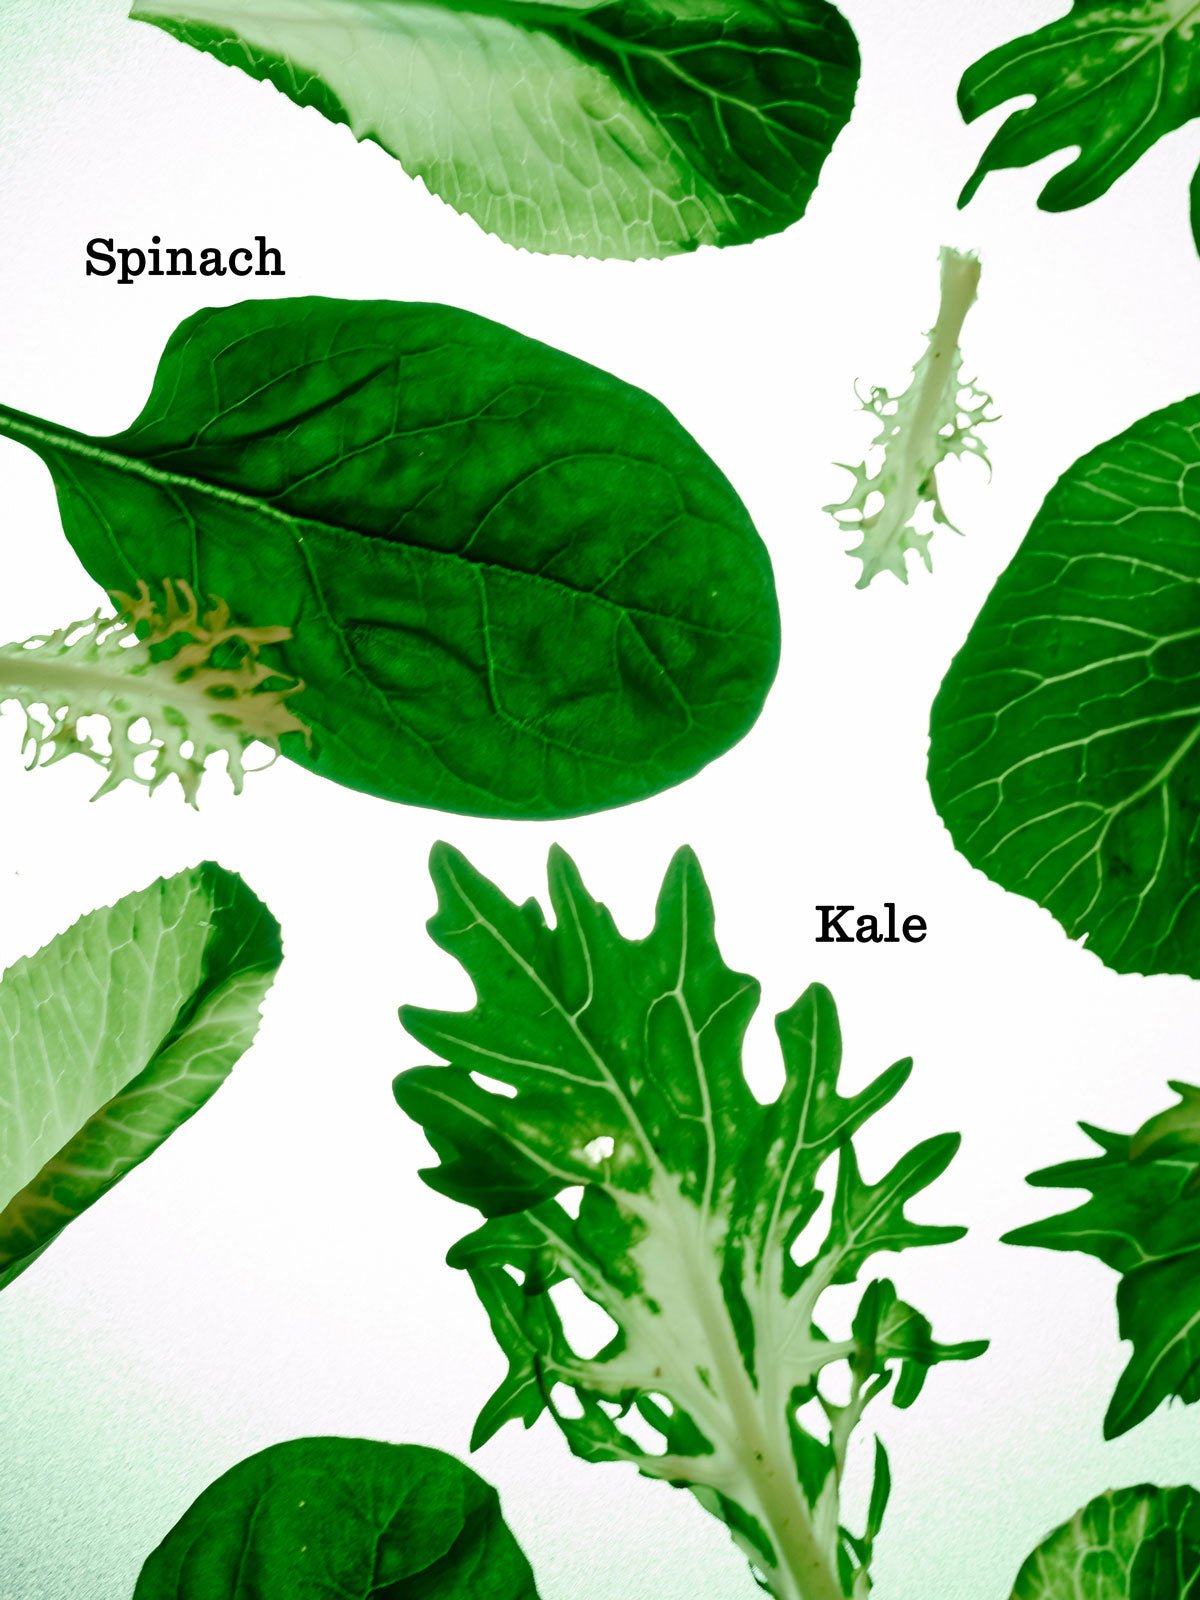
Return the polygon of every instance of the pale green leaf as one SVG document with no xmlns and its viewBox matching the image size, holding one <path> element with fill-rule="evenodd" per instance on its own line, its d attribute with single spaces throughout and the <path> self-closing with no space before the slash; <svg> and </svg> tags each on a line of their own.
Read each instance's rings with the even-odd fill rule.
<svg viewBox="0 0 1200 1600">
<path fill-rule="evenodd" d="M 0 980 L 0 1288 L 11 1282 L 83 1211 L 146 1157 L 211 1097 L 255 1037 L 260 1006 L 281 960 L 278 925 L 239 877 L 206 862 L 85 916 L 34 955 L 17 961 Z"/>
</svg>

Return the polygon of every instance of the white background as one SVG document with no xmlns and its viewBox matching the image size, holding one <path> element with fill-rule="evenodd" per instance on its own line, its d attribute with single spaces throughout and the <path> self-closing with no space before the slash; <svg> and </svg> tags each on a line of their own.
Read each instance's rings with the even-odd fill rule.
<svg viewBox="0 0 1200 1600">
<path fill-rule="evenodd" d="M 1109 1485 L 1197 1475 L 1196 1415 L 1177 1409 L 1104 1446 L 1099 1423 L 1121 1365 L 1110 1272 L 1085 1258 L 999 1247 L 999 1233 L 1054 1206 L 1023 1174 L 1084 1149 L 1076 1117 L 1127 1130 L 1165 1103 L 1168 1076 L 1195 1077 L 1200 988 L 1186 979 L 1115 977 L 1031 903 L 1004 894 L 954 854 L 923 783 L 928 707 L 950 658 L 1055 477 L 1087 448 L 1197 387 L 1198 264 L 1187 227 L 1186 185 L 1198 153 L 1195 127 L 1162 143 L 1100 204 L 1055 218 L 1033 206 L 1045 170 L 991 177 L 965 215 L 953 203 L 991 127 L 964 128 L 953 102 L 960 71 L 986 49 L 1061 12 L 1050 0 L 844 0 L 865 56 L 859 104 L 804 223 L 752 247 L 635 265 L 538 258 L 510 250 L 429 196 L 378 149 L 125 16 L 122 0 L 0 0 L 0 394 L 10 404 L 92 432 L 123 428 L 141 406 L 166 335 L 192 309 L 247 292 L 236 280 L 115 282 L 83 276 L 88 238 L 233 246 L 263 232 L 284 252 L 288 275 L 251 291 L 443 300 L 494 317 L 645 386 L 669 405 L 733 479 L 773 554 L 784 619 L 783 668 L 762 719 L 740 747 L 684 787 L 626 810 L 557 825 L 499 824 L 386 805 L 279 764 L 234 801 L 214 776 L 195 816 L 172 794 L 121 793 L 89 807 L 95 772 L 80 760 L 29 776 L 20 769 L 18 713 L 0 718 L 0 962 L 32 950 L 84 911 L 206 856 L 242 872 L 282 921 L 288 953 L 256 1046 L 209 1107 L 63 1237 L 0 1301 L 0 1595 L 6 1600 L 126 1600 L 143 1557 L 202 1487 L 241 1456 L 283 1437 L 329 1432 L 425 1442 L 465 1454 L 470 1423 L 503 1367 L 469 1287 L 441 1258 L 471 1217 L 420 1185 L 425 1143 L 391 1103 L 391 1075 L 422 1057 L 394 1020 L 398 1003 L 466 1003 L 466 981 L 426 939 L 428 845 L 447 836 L 518 898 L 542 889 L 546 846 L 561 840 L 629 932 L 644 932 L 662 870 L 681 841 L 695 845 L 711 881 L 727 960 L 763 979 L 766 1000 L 750 1046 L 758 1083 L 774 1072 L 769 1016 L 819 978 L 839 999 L 853 1084 L 903 1054 L 917 1058 L 911 1086 L 862 1141 L 869 1176 L 929 1132 L 961 1128 L 964 1150 L 920 1214 L 971 1225 L 966 1243 L 883 1262 L 946 1338 L 991 1336 L 983 1362 L 937 1370 L 913 1412 L 879 1412 L 897 1483 L 876 1570 L 880 1600 L 1005 1600 L 1020 1559 L 1051 1526 Z M 863 594 L 823 504 L 843 491 L 832 461 L 862 452 L 867 420 L 853 412 L 852 382 L 902 383 L 936 310 L 937 248 L 945 242 L 982 250 L 984 285 L 965 337 L 966 360 L 1005 414 L 992 431 L 993 483 L 971 462 L 945 477 L 945 500 L 968 538 L 942 532 L 907 589 L 885 575 Z M 477 1457 L 534 1562 L 545 1600 L 749 1600 L 757 1591 L 722 1530 L 687 1497 L 620 1469 L 575 1463 L 551 1425 L 510 1429 Z M 0 442 L 0 637 L 15 640 L 90 613 L 99 598 L 63 539 L 46 469 L 21 447 Z M 929 940 L 916 948 L 814 946 L 815 902 L 889 900 L 928 919 Z"/>
</svg>

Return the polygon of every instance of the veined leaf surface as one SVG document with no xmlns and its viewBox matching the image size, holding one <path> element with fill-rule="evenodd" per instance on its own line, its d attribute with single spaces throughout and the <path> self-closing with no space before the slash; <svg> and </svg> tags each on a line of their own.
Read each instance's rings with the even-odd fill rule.
<svg viewBox="0 0 1200 1600">
<path fill-rule="evenodd" d="M 504 1521 L 495 1489 L 454 1458 L 435 1449 L 352 1438 L 310 1437 L 275 1444 L 237 1464 L 204 1490 L 144 1564 L 133 1600 L 332 1600 L 367 1595 L 387 1600 L 538 1600 L 529 1565 Z"/>
<path fill-rule="evenodd" d="M 171 335 L 144 412 L 125 433 L 94 439 L 0 407 L 0 434 L 28 444 L 52 470 L 67 535 L 90 574 L 109 590 L 184 578 L 195 592 L 221 596 L 241 625 L 286 626 L 293 637 L 262 652 L 305 686 L 289 703 L 313 736 L 283 735 L 283 752 L 326 777 L 389 799 L 495 816 L 542 817 L 582 813 L 639 799 L 686 778 L 741 737 L 756 718 L 777 666 L 780 625 L 769 558 L 734 490 L 661 404 L 605 373 L 480 317 L 444 306 L 303 299 L 263 301 L 196 313 Z"/>
<path fill-rule="evenodd" d="M 1067 931 L 1118 972 L 1200 973 L 1200 399 L 1195 396 L 1143 419 L 1075 463 L 1052 490 L 1011 563 L 996 584 L 942 685 L 932 710 L 929 779 L 933 799 L 959 851 L 996 882 L 1047 907 Z"/>
<path fill-rule="evenodd" d="M 803 215 L 828 152 L 851 112 L 858 75 L 855 35 L 827 0 L 614 0 L 598 5 L 569 0 L 439 0 L 136 0 L 130 15 L 274 85 L 292 99 L 378 143 L 433 192 L 509 243 L 535 251 L 624 258 L 665 256 L 706 244 L 735 244 L 777 232 Z"/>
<path fill-rule="evenodd" d="M 1200 115 L 1200 0 L 1075 0 L 1069 12 L 1031 34 L 999 46 L 966 71 L 959 90 L 959 107 L 968 122 L 1018 96 L 1033 95 L 1034 104 L 1012 112 L 989 143 L 960 200 L 966 205 L 989 171 L 1029 165 L 1057 152 L 1075 148 L 1075 158 L 1047 182 L 1038 201 L 1044 210 L 1061 211 L 1084 205 L 1104 194 L 1157 140 Z M 1193 207 L 1193 229 L 1200 249 L 1200 227 Z"/>
<path fill-rule="evenodd" d="M 1163 1488 L 1146 1484 L 1101 1494 L 1050 1535 L 1022 1566 L 1010 1600 L 1189 1600 L 1200 1592 L 1200 1495 L 1190 1486 Z"/>
<path fill-rule="evenodd" d="M 15 962 L 0 979 L 0 1289 L 10 1283 L 80 1214 L 153 1151 L 212 1096 L 255 1037 L 260 1006 L 282 958 L 278 925 L 241 879 L 210 862 L 163 880 L 84 917 L 34 955 Z"/>
<path fill-rule="evenodd" d="M 509 1373 L 478 1417 L 475 1444 L 513 1418 L 528 1424 L 549 1407 L 574 1451 L 585 1459 L 632 1461 L 645 1474 L 689 1487 L 728 1527 L 778 1600 L 835 1600 L 861 1595 L 891 1480 L 885 1455 L 878 1455 L 866 1535 L 855 1537 L 840 1526 L 838 1494 L 849 1438 L 868 1403 L 897 1375 L 896 1404 L 911 1404 L 933 1364 L 979 1355 L 981 1342 L 944 1346 L 886 1278 L 869 1282 L 845 1338 L 827 1337 L 816 1322 L 818 1300 L 829 1286 L 853 1282 L 874 1253 L 954 1241 L 964 1230 L 912 1221 L 904 1207 L 943 1172 L 959 1144 L 949 1133 L 920 1143 L 874 1184 L 862 1178 L 850 1138 L 901 1089 L 912 1064 L 900 1061 L 855 1096 L 839 1094 L 840 1034 L 832 996 L 815 986 L 776 1020 L 787 1080 L 778 1100 L 764 1107 L 752 1096 L 740 1065 L 742 1037 L 759 998 L 756 981 L 725 966 L 715 941 L 712 905 L 695 857 L 681 850 L 666 876 L 652 933 L 640 942 L 625 939 L 560 850 L 550 857 L 551 928 L 533 900 L 517 907 L 448 846 L 436 846 L 431 865 L 440 900 L 431 935 L 461 962 L 475 985 L 478 1005 L 466 1015 L 404 1008 L 404 1026 L 451 1064 L 407 1071 L 395 1081 L 399 1105 L 422 1126 L 442 1163 L 423 1174 L 432 1187 L 484 1213 L 484 1225 L 456 1244 L 449 1260 L 469 1272 L 509 1363 Z M 591 1358 L 580 1353 L 551 1296 L 569 1279 L 616 1324 L 612 1339 Z M 828 1233 L 812 1259 L 798 1264 L 791 1249 L 822 1203 L 817 1174 L 836 1162 Z M 837 1404 L 821 1391 L 821 1376 L 836 1363 L 849 1365 L 849 1401 Z M 829 1433 L 799 1418 L 806 1401 L 823 1410 Z M 641 1424 L 661 1435 L 662 1451 L 639 1441 Z M 558 1197 L 582 1189 L 576 1215 Z"/>
<path fill-rule="evenodd" d="M 1102 1153 L 1033 1173 L 1029 1181 L 1038 1186 L 1088 1190 L 1091 1197 L 1071 1211 L 1021 1227 L 1005 1237 L 1008 1243 L 1091 1254 L 1120 1274 L 1117 1301 L 1120 1335 L 1132 1343 L 1132 1354 L 1116 1388 L 1104 1425 L 1105 1438 L 1120 1436 L 1150 1415 L 1163 1401 L 1176 1396 L 1188 1404 L 1200 1400 L 1200 1152 L 1196 1142 L 1195 1113 L 1198 1091 L 1192 1086 L 1173 1083 L 1182 1104 L 1150 1120 L 1132 1139 L 1082 1124 Z"/>
</svg>

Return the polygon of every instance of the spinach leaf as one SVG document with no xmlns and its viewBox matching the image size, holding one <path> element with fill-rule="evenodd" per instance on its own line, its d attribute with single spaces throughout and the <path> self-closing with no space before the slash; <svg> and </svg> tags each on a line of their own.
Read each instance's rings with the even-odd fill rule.
<svg viewBox="0 0 1200 1600">
<path fill-rule="evenodd" d="M 181 578 L 197 593 L 219 596 L 242 626 L 289 627 L 293 637 L 264 649 L 261 658 L 305 685 L 287 704 L 313 735 L 283 734 L 283 752 L 326 777 L 390 799 L 508 818 L 572 815 L 636 800 L 684 779 L 741 737 L 757 716 L 779 659 L 778 613 L 769 558 L 732 488 L 690 437 L 656 400 L 608 375 L 485 319 L 443 306 L 303 299 L 255 302 L 195 314 L 170 337 L 145 411 L 125 433 L 95 439 L 0 408 L 0 434 L 30 445 L 53 472 L 66 533 L 90 574 L 110 590 Z"/>
<path fill-rule="evenodd" d="M 241 879 L 209 861 L 83 917 L 33 956 L 17 961 L 0 979 L 0 1289 L 10 1284 L 82 1212 L 150 1154 L 212 1096 L 255 1037 L 260 1007 L 282 957 L 278 925 Z"/>
<path fill-rule="evenodd" d="M 998 884 L 1036 900 L 1110 967 L 1122 972 L 1200 974 L 1200 747 L 1200 397 L 1193 397 L 1149 416 L 1075 463 L 1052 490 L 948 671 L 932 710 L 929 779 L 933 799 L 959 850 Z"/>
<path fill-rule="evenodd" d="M 147 1560 L 134 1592 L 134 1600 L 323 1600 L 368 1594 L 379 1600 L 538 1600 L 530 1567 L 502 1517 L 496 1491 L 456 1459 L 435 1449 L 351 1438 L 313 1437 L 276 1444 L 240 1462 L 205 1489 Z"/>
<path fill-rule="evenodd" d="M 1200 1495 L 1190 1486 L 1166 1488 L 1145 1484 L 1099 1495 L 1047 1538 L 1021 1568 L 1010 1600 L 1183 1600 L 1200 1591 Z"/>
<path fill-rule="evenodd" d="M 828 152 L 853 109 L 859 54 L 852 30 L 827 0 L 606 0 L 480 0 L 417 4 L 410 0 L 136 0 L 130 15 L 279 88 L 292 99 L 380 144 L 431 191 L 509 243 L 535 251 L 606 257 L 661 257 L 707 244 L 736 244 L 777 232 L 803 216 Z"/>
<path fill-rule="evenodd" d="M 1034 103 L 1012 112 L 991 140 L 959 200 L 965 206 L 989 171 L 1029 165 L 1057 152 L 1075 148 L 1075 158 L 1046 183 L 1038 203 L 1052 213 L 1082 206 L 1104 194 L 1157 140 L 1200 115 L 1200 8 L 1199 0 L 1075 0 L 1069 12 L 1031 34 L 1003 44 L 968 69 L 959 88 L 959 107 L 968 122 L 1019 96 L 1032 95 Z M 1193 230 L 1200 249 L 1200 223 L 1193 208 Z"/>
<path fill-rule="evenodd" d="M 1106 1439 L 1128 1432 L 1171 1396 L 1191 1404 L 1200 1399 L 1200 1150 L 1195 1121 L 1199 1091 L 1189 1085 L 1173 1084 L 1182 1105 L 1149 1121 L 1132 1139 L 1081 1124 L 1102 1154 L 1060 1164 L 1030 1176 L 1034 1185 L 1088 1190 L 1091 1197 L 1071 1211 L 1018 1228 L 1006 1236 L 1006 1243 L 1089 1253 L 1120 1274 L 1117 1301 L 1120 1335 L 1133 1344 L 1132 1356 L 1116 1387 L 1103 1427 Z"/>
<path fill-rule="evenodd" d="M 469 1272 L 510 1370 L 478 1418 L 473 1443 L 482 1443 L 509 1419 L 530 1423 L 549 1408 L 574 1452 L 585 1459 L 633 1462 L 643 1474 L 688 1488 L 724 1522 L 776 1600 L 839 1600 L 866 1592 L 871 1554 L 891 1485 L 886 1455 L 877 1452 L 865 1535 L 839 1527 L 839 1492 L 851 1437 L 869 1403 L 896 1379 L 895 1404 L 911 1405 L 934 1364 L 980 1355 L 984 1342 L 938 1345 L 926 1320 L 883 1278 L 867 1284 L 847 1337 L 828 1337 L 817 1325 L 818 1303 L 828 1287 L 852 1283 L 875 1252 L 947 1243 L 965 1230 L 912 1221 L 904 1208 L 945 1170 L 960 1142 L 950 1133 L 920 1143 L 873 1184 L 861 1176 L 851 1136 L 901 1089 L 912 1063 L 900 1061 L 853 1097 L 838 1093 L 842 1043 L 832 996 L 816 985 L 776 1021 L 787 1077 L 780 1098 L 765 1107 L 751 1094 L 740 1064 L 742 1037 L 759 998 L 757 982 L 726 967 L 715 942 L 712 907 L 696 858 L 681 850 L 666 875 L 653 931 L 642 941 L 625 940 L 562 851 L 550 856 L 551 928 L 533 900 L 517 907 L 448 846 L 436 846 L 431 865 L 440 900 L 431 935 L 463 964 L 478 998 L 469 1014 L 403 1008 L 404 1026 L 451 1064 L 405 1071 L 394 1083 L 398 1104 L 422 1126 L 442 1163 L 422 1174 L 431 1187 L 483 1212 L 485 1223 L 454 1246 L 449 1261 Z M 580 1353 L 551 1296 L 568 1279 L 613 1321 L 613 1337 L 595 1356 Z M 797 1263 L 792 1248 L 822 1202 L 817 1177 L 828 1161 L 836 1164 L 828 1231 L 810 1259 Z M 575 1211 L 557 1197 L 582 1189 Z"/>
</svg>

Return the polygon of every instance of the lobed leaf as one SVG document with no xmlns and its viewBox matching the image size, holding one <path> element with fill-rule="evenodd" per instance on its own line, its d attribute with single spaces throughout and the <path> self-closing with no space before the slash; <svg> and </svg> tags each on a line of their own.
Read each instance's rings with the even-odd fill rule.
<svg viewBox="0 0 1200 1600">
<path fill-rule="evenodd" d="M 1077 461 L 1054 486 L 1007 570 L 1000 577 L 944 679 L 931 713 L 929 779 L 933 799 L 959 851 L 1002 887 L 1032 898 L 1109 966 L 1120 972 L 1200 974 L 1200 538 L 1200 395 L 1150 415 Z"/>
<path fill-rule="evenodd" d="M 775 673 L 779 649 L 778 612 L 769 558 L 733 489 L 685 431 L 654 399 L 606 374 L 482 318 L 443 306 L 305 299 L 254 302 L 196 313 L 170 337 L 144 412 L 126 432 L 98 440 L 0 408 L 0 432 L 35 449 L 53 473 L 66 534 L 89 573 L 110 590 L 182 575 L 196 592 L 221 595 L 240 624 L 290 628 L 262 657 L 305 685 L 288 703 L 312 736 L 283 735 L 282 751 L 322 775 L 388 799 L 501 817 L 559 817 L 629 802 L 681 781 L 738 740 L 754 722 Z"/>
<path fill-rule="evenodd" d="M 869 1286 L 849 1338 L 831 1339 L 816 1323 L 819 1297 L 833 1284 L 850 1282 L 873 1254 L 951 1241 L 963 1231 L 913 1221 L 905 1207 L 944 1171 L 958 1140 L 950 1135 L 920 1144 L 874 1184 L 863 1181 L 850 1141 L 855 1131 L 899 1091 L 911 1064 L 901 1061 L 853 1097 L 840 1094 L 841 1037 L 832 996 L 816 985 L 776 1021 L 787 1077 L 778 1099 L 764 1106 L 752 1096 L 740 1065 L 743 1036 L 759 999 L 757 982 L 726 967 L 715 939 L 713 908 L 695 856 L 682 849 L 670 865 L 649 936 L 627 940 L 559 849 L 549 859 L 551 926 L 535 901 L 516 906 L 447 845 L 436 847 L 430 864 L 440 903 L 430 933 L 471 975 L 477 1003 L 467 1014 L 403 1008 L 406 1029 L 450 1064 L 408 1070 L 394 1084 L 398 1104 L 423 1127 L 441 1163 L 422 1174 L 433 1187 L 484 1214 L 483 1225 L 454 1245 L 449 1261 L 469 1272 L 510 1368 L 479 1417 L 475 1445 L 512 1419 L 529 1424 L 548 1407 L 578 1456 L 635 1463 L 642 1472 L 688 1488 L 724 1522 L 779 1600 L 826 1600 L 859 1593 L 887 1496 L 887 1457 L 878 1458 L 870 1524 L 860 1540 L 839 1527 L 837 1491 L 849 1436 L 866 1406 L 900 1370 L 899 1404 L 909 1403 L 932 1364 L 979 1355 L 982 1343 L 942 1346 L 886 1280 Z M 599 1353 L 581 1356 L 553 1296 L 567 1280 L 609 1316 L 616 1331 Z M 829 1229 L 809 1261 L 793 1251 L 823 1199 L 817 1176 L 831 1159 L 838 1164 Z M 820 1383 L 833 1363 L 850 1365 L 851 1401 L 835 1405 Z M 801 1419 L 801 1407 L 816 1400 L 830 1422 L 828 1437 Z M 565 1190 L 580 1190 L 576 1213 L 563 1204 Z M 647 1423 L 662 1447 L 646 1442 Z"/>
<path fill-rule="evenodd" d="M 149 1155 L 213 1095 L 256 1035 L 260 1006 L 282 959 L 278 925 L 239 877 L 208 861 L 87 915 L 33 956 L 18 960 L 0 979 L 0 1289 L 10 1284 L 81 1213 Z"/>
<path fill-rule="evenodd" d="M 826 157 L 852 109 L 859 65 L 855 35 L 827 0 L 609 0 L 599 4 L 534 0 L 432 0 L 135 0 L 130 16 L 277 87 L 290 98 L 382 146 L 431 191 L 510 244 L 536 251 L 605 257 L 662 257 L 705 244 L 736 244 L 777 232 L 804 214 Z"/>
<path fill-rule="evenodd" d="M 1192 1141 L 1181 1139 L 1177 1120 L 1171 1113 L 1152 1120 L 1132 1139 L 1082 1125 L 1102 1153 L 1034 1173 L 1029 1181 L 1035 1185 L 1088 1190 L 1091 1197 L 1071 1211 L 1021 1227 L 1005 1236 L 1008 1243 L 1092 1254 L 1122 1276 L 1117 1293 L 1119 1332 L 1134 1348 L 1117 1386 L 1104 1422 L 1105 1438 L 1119 1437 L 1151 1414 L 1165 1400 L 1175 1397 L 1191 1404 L 1200 1398 L 1200 1193 L 1196 1182 L 1200 1159 Z M 1177 1084 L 1190 1101 L 1199 1091 Z"/>
<path fill-rule="evenodd" d="M 1011 113 L 991 140 L 961 195 L 960 205 L 968 203 L 989 171 L 1029 165 L 1057 152 L 1074 149 L 1074 158 L 1045 184 L 1038 202 L 1044 210 L 1061 211 L 1084 205 L 1101 196 L 1161 138 L 1200 115 L 1200 4 L 1195 0 L 1075 0 L 1068 14 L 1027 35 L 999 46 L 967 70 L 959 89 L 959 107 L 968 122 L 1019 96 L 1033 96 L 1033 103 Z M 1200 231 L 1193 206 L 1193 231 L 1200 249 Z"/>
<path fill-rule="evenodd" d="M 313 1437 L 275 1444 L 240 1462 L 207 1487 L 144 1563 L 133 1600 L 332 1600 L 368 1594 L 383 1600 L 538 1600 L 531 1569 L 502 1516 L 496 1490 L 454 1458 L 438 1450 L 359 1439 Z"/>
</svg>

